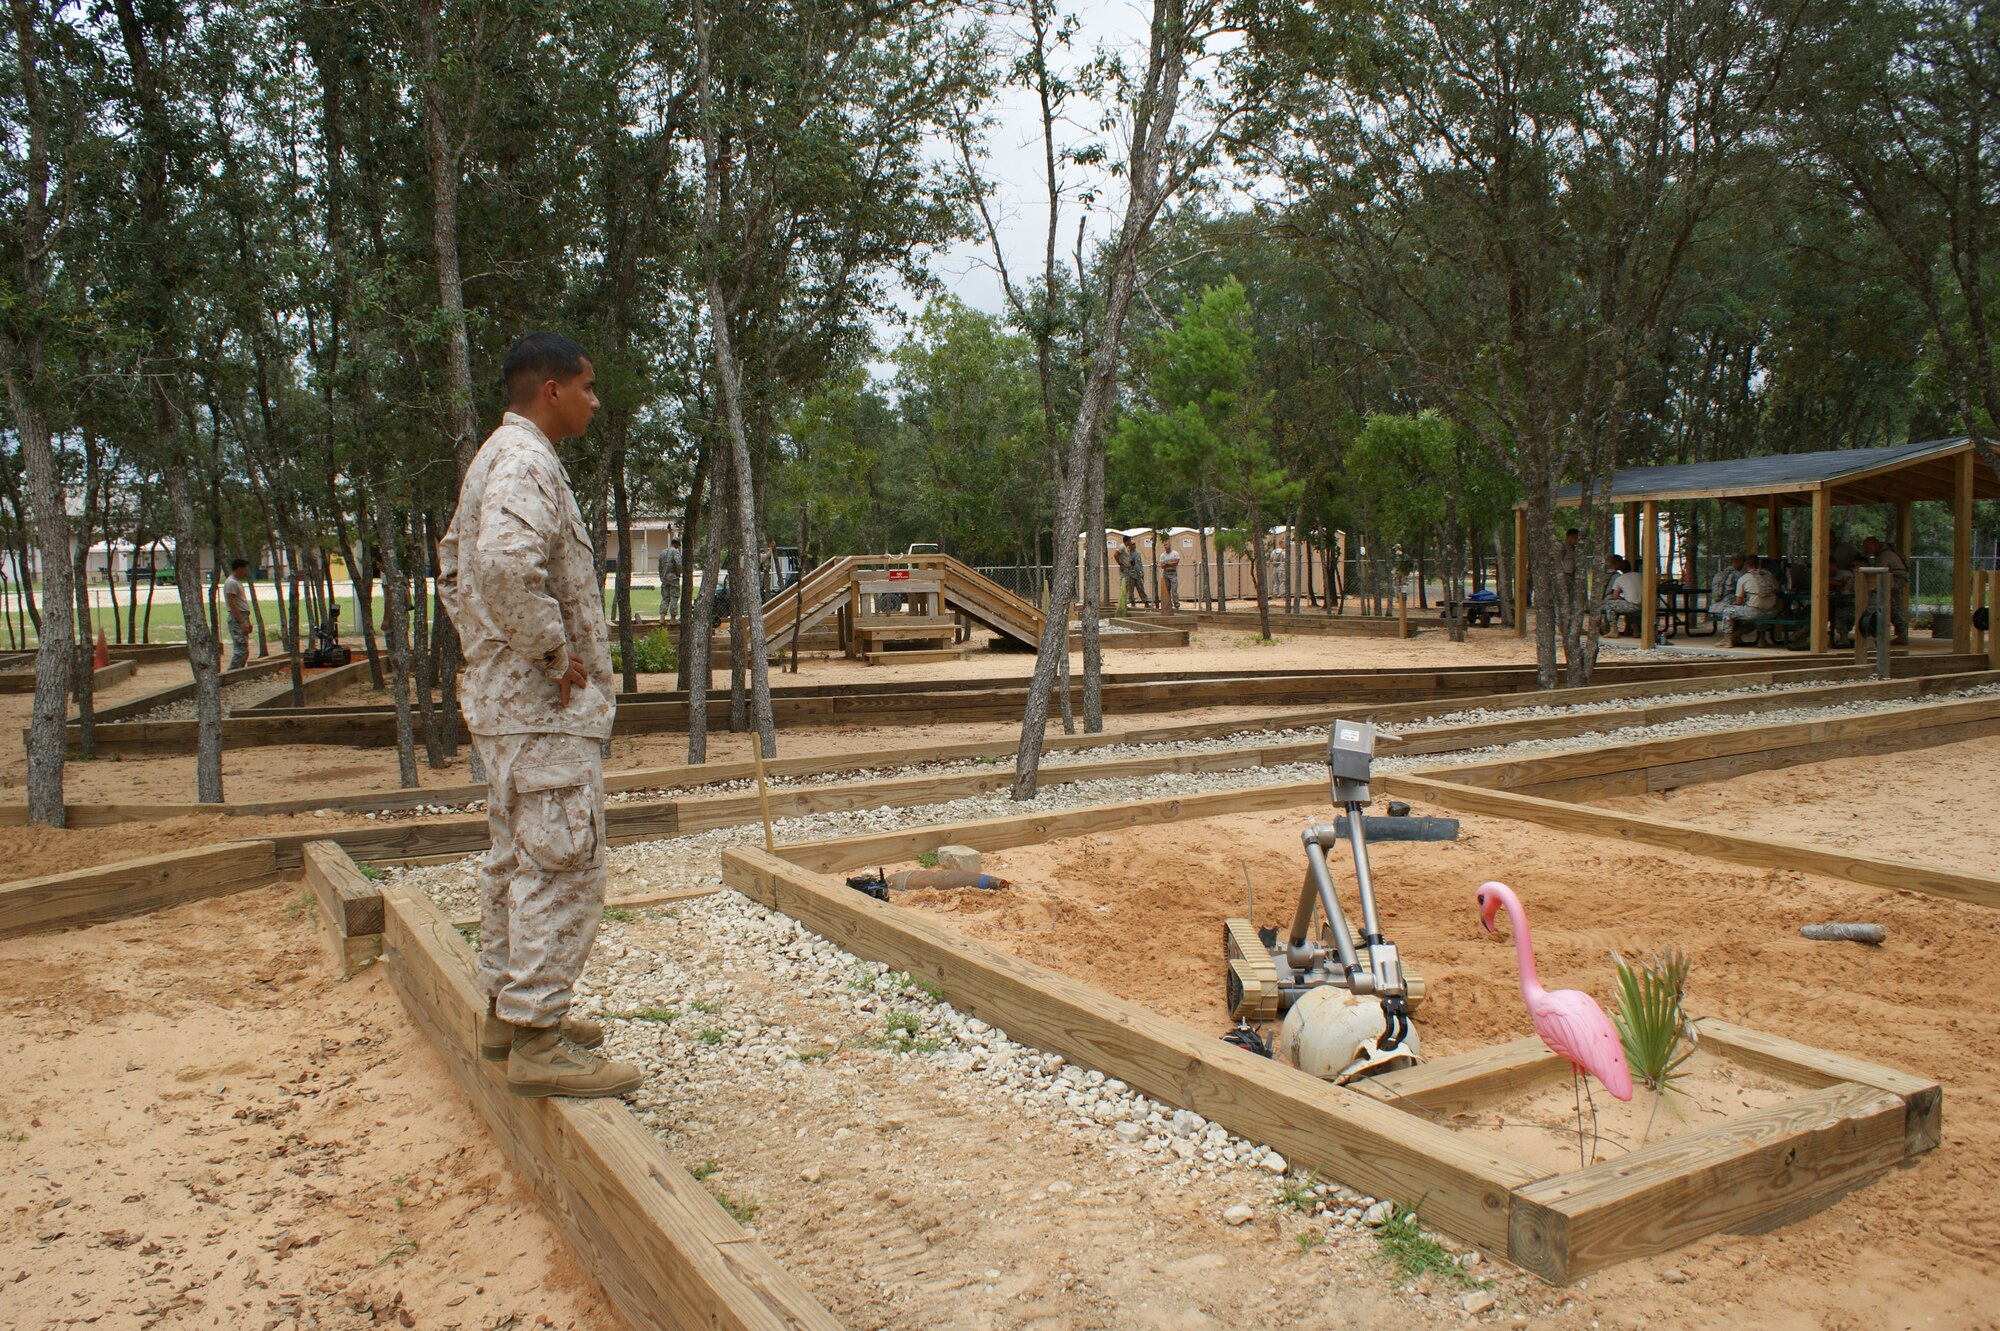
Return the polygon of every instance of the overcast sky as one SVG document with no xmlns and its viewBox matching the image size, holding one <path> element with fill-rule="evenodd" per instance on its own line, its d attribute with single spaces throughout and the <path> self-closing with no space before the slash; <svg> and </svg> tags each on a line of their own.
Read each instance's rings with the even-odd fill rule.
<svg viewBox="0 0 2000 1331">
<path fill-rule="evenodd" d="M 1040 275 L 1047 222 L 1046 183 L 1038 104 L 1028 88 L 1005 87 L 988 109 L 994 121 L 988 137 L 990 155 L 982 167 L 995 184 L 989 204 L 1012 277 L 1021 286 Z M 1129 0 L 1084 8 L 1077 38 L 1058 66 L 1066 73 L 1088 61 L 1101 46 L 1116 49 L 1132 64 L 1143 63 L 1151 5 Z M 945 289 L 975 308 L 998 315 L 1005 310 L 1005 298 L 988 239 L 984 235 L 951 248 L 934 260 L 932 267 Z M 1104 235 L 1115 222 L 1123 200 L 1122 185 L 1097 172 L 1086 173 L 1074 167 L 1060 167 L 1071 186 L 1097 185 L 1099 196 L 1085 224 L 1091 238 Z M 1065 111 L 1062 146 L 1073 148 L 1100 138 L 1096 126 L 1102 107 L 1075 97 Z M 1065 199 L 1059 250 L 1063 256 L 1073 255 L 1081 203 L 1072 196 Z M 1110 149 L 1114 156 L 1122 156 L 1122 136 L 1113 134 Z M 920 302 L 908 294 L 902 303 L 913 313 Z M 892 344 L 900 334 L 885 328 L 884 341 Z M 951 153 L 950 144 L 938 144 L 940 154 Z M 1000 33 L 1003 52 L 1010 35 Z"/>
</svg>

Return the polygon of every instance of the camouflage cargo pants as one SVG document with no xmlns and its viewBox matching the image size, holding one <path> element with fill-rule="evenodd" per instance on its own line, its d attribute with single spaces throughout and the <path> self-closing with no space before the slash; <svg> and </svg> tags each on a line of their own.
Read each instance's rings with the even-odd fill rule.
<svg viewBox="0 0 2000 1331">
<path fill-rule="evenodd" d="M 487 772 L 490 848 L 481 870 L 481 946 L 477 970 L 481 992 L 496 1001 L 498 1016 L 515 1025 L 542 1027 L 558 1024 L 570 1006 L 573 986 L 584 966 L 602 915 L 606 876 L 601 747 L 597 740 L 565 734 L 473 735 Z"/>
</svg>

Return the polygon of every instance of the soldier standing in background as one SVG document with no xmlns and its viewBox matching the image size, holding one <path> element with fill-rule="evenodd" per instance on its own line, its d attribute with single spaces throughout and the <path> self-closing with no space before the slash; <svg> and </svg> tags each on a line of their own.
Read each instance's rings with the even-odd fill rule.
<svg viewBox="0 0 2000 1331">
<path fill-rule="evenodd" d="M 438 592 L 464 643 L 463 710 L 475 747 L 487 770 L 490 849 L 482 866 L 478 982 L 489 1003 L 479 1033 L 482 1056 L 506 1061 L 509 1090 L 524 1096 L 605 1096 L 630 1092 L 643 1082 L 642 1070 L 587 1053 L 604 1040 L 602 1025 L 567 1014 L 602 915 L 606 876 L 602 748 L 612 732 L 614 696 L 600 581 L 591 542 L 554 443 L 583 434 L 598 406 L 591 363 L 578 343 L 551 333 L 529 333 L 513 342 L 502 367 L 509 408 L 466 472 L 452 522 L 440 544 Z"/>
<path fill-rule="evenodd" d="M 223 591 L 232 649 L 227 671 L 243 669 L 248 663 L 248 645 L 252 622 L 252 614 L 244 579 L 249 570 L 249 562 L 245 559 L 239 558 L 231 562 L 229 576 L 224 580 Z"/>
<path fill-rule="evenodd" d="M 682 559 L 677 532 L 670 524 L 666 531 L 665 544 L 657 559 L 657 567 L 660 579 L 660 601 L 662 622 L 680 617 L 679 592 L 682 568 Z"/>
</svg>

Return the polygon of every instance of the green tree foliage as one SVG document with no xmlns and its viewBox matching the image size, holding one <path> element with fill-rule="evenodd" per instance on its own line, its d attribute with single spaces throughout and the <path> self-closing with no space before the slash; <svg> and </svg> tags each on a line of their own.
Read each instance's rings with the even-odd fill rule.
<svg viewBox="0 0 2000 1331">
<path fill-rule="evenodd" d="M 1140 368 L 1151 408 L 1133 411 L 1121 419 L 1110 446 L 1122 474 L 1172 476 L 1181 486 L 1208 488 L 1244 517 L 1250 531 L 1263 637 L 1269 638 L 1269 592 L 1264 575 L 1264 520 L 1301 496 L 1304 486 L 1289 476 L 1273 451 L 1270 424 L 1270 394 L 1255 377 L 1255 348 L 1244 287 L 1233 279 L 1189 299 L 1176 325 L 1156 331 L 1140 355 Z"/>
<path fill-rule="evenodd" d="M 1444 553 L 1444 582 L 1448 605 L 1459 603 L 1466 591 L 1466 533 L 1491 530 L 1509 511 L 1517 489 L 1474 438 L 1439 412 L 1428 410 L 1410 415 L 1372 414 L 1345 453 L 1345 476 L 1356 505 L 1377 537 L 1413 548 L 1422 542 Z M 1462 640 L 1464 631 L 1462 615 L 1448 619 L 1454 640 Z"/>
</svg>

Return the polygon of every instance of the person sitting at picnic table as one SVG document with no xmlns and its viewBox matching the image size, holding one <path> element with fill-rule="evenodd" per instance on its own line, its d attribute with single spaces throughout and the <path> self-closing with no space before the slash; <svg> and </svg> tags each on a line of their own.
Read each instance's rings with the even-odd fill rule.
<svg viewBox="0 0 2000 1331">
<path fill-rule="evenodd" d="M 1774 613 L 1777 609 L 1779 587 L 1772 560 L 1764 560 L 1746 569 L 1729 603 L 1712 609 L 1711 613 L 1718 619 L 1729 621 L 1730 626 L 1729 645 L 1743 645 L 1742 631 L 1744 622 Z"/>
<path fill-rule="evenodd" d="M 1898 645 L 1907 645 L 1909 641 L 1908 595 L 1909 571 L 1907 562 L 1896 549 L 1871 536 L 1863 542 L 1862 561 L 1865 566 L 1885 568 L 1891 585 L 1889 611 L 1893 632 L 1892 642 Z M 1880 608 L 1879 590 L 1871 585 L 1870 608 Z"/>
<path fill-rule="evenodd" d="M 1607 624 L 1612 625 L 1639 613 L 1641 600 L 1644 594 L 1642 576 L 1631 568 L 1629 562 L 1620 556 L 1612 556 L 1613 575 L 1607 597 L 1602 608 Z"/>
<path fill-rule="evenodd" d="M 1720 567 L 1709 588 L 1709 605 L 1719 607 L 1731 603 L 1746 568 L 1747 558 L 1740 553 L 1733 556 Z"/>
</svg>

